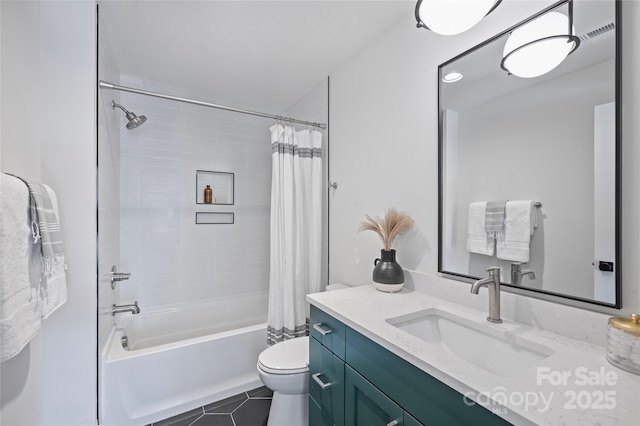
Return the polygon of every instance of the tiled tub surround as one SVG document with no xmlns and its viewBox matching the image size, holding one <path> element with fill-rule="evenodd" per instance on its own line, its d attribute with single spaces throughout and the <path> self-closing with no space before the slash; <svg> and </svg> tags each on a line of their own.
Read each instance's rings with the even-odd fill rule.
<svg viewBox="0 0 640 426">
<path fill-rule="evenodd" d="M 255 368 L 258 356 L 266 347 L 266 315 L 267 297 L 266 292 L 261 299 L 253 295 L 226 297 L 214 303 L 177 307 L 120 317 L 119 325 L 112 334 L 101 359 L 100 404 L 101 424 L 108 426 L 149 424 L 262 385 Z M 129 351 L 123 348 L 121 341 L 127 335 Z"/>
<path fill-rule="evenodd" d="M 272 120 L 122 92 L 120 101 L 129 109 L 149 117 L 145 124 L 130 132 L 120 125 L 120 269 L 132 273 L 131 279 L 119 288 L 119 302 L 127 304 L 137 299 L 142 310 L 217 298 L 234 294 L 267 291 L 269 275 L 269 230 L 271 159 L 269 132 Z M 233 205 L 197 204 L 200 194 L 196 186 L 196 175 L 198 170 L 234 173 Z M 196 212 L 233 214 L 234 224 L 196 225 Z M 157 86 L 149 82 L 122 78 L 122 84 L 165 93 L 180 93 L 177 89 Z M 230 188 L 218 189 L 213 185 L 214 200 Z"/>
<path fill-rule="evenodd" d="M 528 340 L 551 349 L 553 353 L 534 367 L 526 368 L 512 377 L 500 377 L 450 355 L 428 343 L 387 323 L 388 319 L 431 308 L 453 312 L 464 319 L 486 325 L 486 306 L 481 311 L 408 289 L 395 293 L 383 293 L 376 290 L 372 284 L 339 291 L 313 294 L 307 297 L 310 303 L 333 316 L 366 337 L 404 359 L 474 401 L 486 407 L 513 424 L 616 425 L 637 425 L 640 418 L 640 378 L 610 365 L 606 360 L 604 348 L 503 318 L 503 323 L 490 325 L 515 337 Z M 486 291 L 480 291 L 480 300 L 487 305 Z M 482 355 L 483 347 L 477 347 L 478 356 Z M 601 326 L 606 330 L 606 320 Z"/>
</svg>

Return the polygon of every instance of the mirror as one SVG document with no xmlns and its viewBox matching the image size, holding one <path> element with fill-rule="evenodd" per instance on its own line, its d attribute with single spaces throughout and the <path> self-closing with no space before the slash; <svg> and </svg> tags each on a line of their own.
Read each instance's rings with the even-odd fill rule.
<svg viewBox="0 0 640 426">
<path fill-rule="evenodd" d="M 507 73 L 500 66 L 506 41 L 513 30 L 553 10 L 568 15 L 569 5 L 566 0 L 555 4 L 491 39 L 439 66 L 440 209 L 439 214 L 439 272 L 464 281 L 487 277 L 486 267 L 497 265 L 502 268 L 501 279 L 504 284 L 531 293 L 545 294 L 612 307 L 620 308 L 619 192 L 620 162 L 619 56 L 616 26 L 619 9 L 616 0 L 577 2 L 573 3 L 573 24 L 581 45 L 551 72 L 535 78 L 521 78 Z M 484 202 L 490 202 L 488 211 L 508 211 L 501 232 L 487 232 L 486 209 Z M 524 205 L 531 213 L 521 225 L 533 228 L 529 236 L 515 225 Z M 444 83 L 442 78 L 452 72 L 462 73 L 462 79 L 451 83 Z M 479 228 L 486 247 L 479 250 L 472 244 Z"/>
</svg>

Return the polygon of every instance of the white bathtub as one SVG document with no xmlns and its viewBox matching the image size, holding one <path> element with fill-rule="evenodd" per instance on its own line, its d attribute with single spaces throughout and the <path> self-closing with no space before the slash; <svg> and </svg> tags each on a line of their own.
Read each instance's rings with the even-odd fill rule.
<svg viewBox="0 0 640 426">
<path fill-rule="evenodd" d="M 155 422 L 262 385 L 257 374 L 256 365 L 258 355 L 266 346 L 267 293 L 243 296 L 226 297 L 209 303 L 145 312 L 144 303 L 140 303 L 142 313 L 138 315 L 120 314 L 118 327 L 113 330 L 106 348 L 102 354 L 100 378 L 100 423 L 106 426 L 143 425 Z M 129 349 L 124 348 L 121 341 L 126 335 Z"/>
</svg>

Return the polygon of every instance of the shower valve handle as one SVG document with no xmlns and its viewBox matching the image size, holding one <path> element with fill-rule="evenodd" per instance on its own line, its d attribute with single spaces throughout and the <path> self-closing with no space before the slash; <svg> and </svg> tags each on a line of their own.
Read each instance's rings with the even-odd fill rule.
<svg viewBox="0 0 640 426">
<path fill-rule="evenodd" d="M 111 280 L 111 288 L 115 290 L 115 286 L 116 282 L 124 281 L 129 279 L 132 273 L 117 272 L 117 270 L 116 265 L 112 266 L 111 275 L 110 282 Z"/>
</svg>

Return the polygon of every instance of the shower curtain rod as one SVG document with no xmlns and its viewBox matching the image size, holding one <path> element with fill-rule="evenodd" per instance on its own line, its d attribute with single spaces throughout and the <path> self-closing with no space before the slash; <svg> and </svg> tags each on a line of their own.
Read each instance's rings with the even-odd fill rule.
<svg viewBox="0 0 640 426">
<path fill-rule="evenodd" d="M 99 87 L 109 89 L 122 91 L 160 98 L 164 99 L 177 101 L 196 105 L 219 109 L 223 110 L 273 119 L 279 121 L 283 121 L 312 126 L 322 129 L 326 129 L 326 124 L 294 119 L 281 116 L 252 111 L 201 101 L 185 98 L 162 94 L 154 92 L 118 85 L 101 80 L 99 82 Z"/>
</svg>

